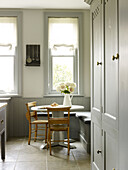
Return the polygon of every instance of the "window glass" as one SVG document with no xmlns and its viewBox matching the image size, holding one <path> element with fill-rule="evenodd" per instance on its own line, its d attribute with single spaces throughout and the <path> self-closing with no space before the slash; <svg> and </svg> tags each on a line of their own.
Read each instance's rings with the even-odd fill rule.
<svg viewBox="0 0 128 170">
<path fill-rule="evenodd" d="M 53 70 L 52 74 L 53 84 L 53 90 L 57 89 L 56 88 L 56 84 L 57 85 L 61 82 L 72 82 L 74 81 L 73 76 L 74 78 L 73 69 L 73 57 L 53 57 Z"/>
<path fill-rule="evenodd" d="M 1 81 L 0 86 L 0 91 L 1 93 L 6 91 L 7 92 L 13 92 L 14 90 L 14 57 L 0 57 L 0 79 L 1 79 L 0 83 Z"/>
<path fill-rule="evenodd" d="M 15 48 L 17 45 L 17 17 L 0 17 L 0 56 L 1 54 L 4 55 L 2 54 L 7 55 L 14 55 L 15 53 Z"/>
</svg>

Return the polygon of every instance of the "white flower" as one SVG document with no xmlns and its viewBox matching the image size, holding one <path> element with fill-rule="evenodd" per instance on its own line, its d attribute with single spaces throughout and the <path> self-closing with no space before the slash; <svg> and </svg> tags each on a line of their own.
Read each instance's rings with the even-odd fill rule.
<svg viewBox="0 0 128 170">
<path fill-rule="evenodd" d="M 65 85 L 65 83 L 59 83 L 59 86 Z"/>
<path fill-rule="evenodd" d="M 76 87 L 76 83 L 72 82 L 67 82 L 65 83 L 58 83 L 60 84 L 56 87 L 56 91 L 58 92 L 61 91 L 59 92 L 64 93 L 67 94 L 65 93 L 69 94 L 74 92 L 74 88 Z"/>
<path fill-rule="evenodd" d="M 71 93 L 74 92 L 74 88 L 71 86 L 70 85 L 69 90 Z"/>
<path fill-rule="evenodd" d="M 76 83 L 70 83 L 70 86 L 74 88 L 76 88 Z"/>
<path fill-rule="evenodd" d="M 60 86 L 60 90 L 62 91 L 66 90 L 66 87 L 64 83 L 61 83 Z"/>
<path fill-rule="evenodd" d="M 71 83 L 70 82 L 66 82 L 65 85 L 69 87 Z"/>
<path fill-rule="evenodd" d="M 56 89 L 57 92 L 61 91 L 60 90 L 60 86 L 57 86 Z"/>
</svg>

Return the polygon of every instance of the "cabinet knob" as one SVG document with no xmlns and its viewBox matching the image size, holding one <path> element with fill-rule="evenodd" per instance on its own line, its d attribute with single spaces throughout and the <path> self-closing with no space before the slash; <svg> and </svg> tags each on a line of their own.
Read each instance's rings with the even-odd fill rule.
<svg viewBox="0 0 128 170">
<path fill-rule="evenodd" d="M 112 58 L 113 62 L 116 58 L 116 60 L 119 59 L 119 54 L 117 53 L 115 57 L 113 54 Z"/>
<path fill-rule="evenodd" d="M 5 123 L 4 122 L 4 120 L 1 120 L 1 124 Z"/>
<path fill-rule="evenodd" d="M 102 62 L 97 62 L 97 65 L 102 65 Z"/>
<path fill-rule="evenodd" d="M 97 154 L 100 154 L 102 151 L 101 150 L 97 150 Z"/>
</svg>

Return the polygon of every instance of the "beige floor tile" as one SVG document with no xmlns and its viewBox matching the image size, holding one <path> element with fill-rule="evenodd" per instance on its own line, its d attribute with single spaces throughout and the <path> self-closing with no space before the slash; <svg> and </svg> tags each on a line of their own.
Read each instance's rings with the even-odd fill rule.
<svg viewBox="0 0 128 170">
<path fill-rule="evenodd" d="M 78 165 L 80 169 L 81 170 L 91 170 L 91 165 L 89 161 L 84 161 L 82 162 L 81 160 L 79 163 L 78 161 Z"/>
<path fill-rule="evenodd" d="M 49 162 L 53 162 L 58 161 L 56 162 L 61 161 L 59 162 L 63 161 L 67 161 L 67 162 L 71 161 L 75 161 L 74 157 L 72 156 L 65 155 L 61 154 L 57 154 L 50 156 L 51 155 L 47 155 L 47 161 Z"/>
<path fill-rule="evenodd" d="M 73 169 L 71 170 L 75 169 L 73 170 L 78 170 L 78 168 L 77 163 L 73 162 L 68 162 L 64 161 L 63 163 L 63 161 L 59 162 L 57 160 L 54 162 L 48 162 L 47 166 L 48 168 L 48 170 L 52 170 L 61 169 L 68 169 L 66 170 Z"/>
<path fill-rule="evenodd" d="M 67 148 L 59 147 L 54 147 L 56 148 L 52 148 L 52 155 L 51 157 L 50 152 L 48 149 L 47 156 L 47 161 L 49 162 L 53 162 L 57 160 L 58 161 L 65 161 L 63 160 L 70 161 L 70 160 L 74 161 L 74 158 L 71 151 L 69 156 L 67 153 Z"/>
<path fill-rule="evenodd" d="M 0 163 L 0 170 L 14 170 L 15 166 L 15 163 L 9 163 L 3 162 L 5 163 Z"/>
<path fill-rule="evenodd" d="M 43 155 L 39 154 L 19 154 L 17 161 L 18 162 L 22 161 L 27 162 L 27 161 L 30 162 L 30 161 L 33 162 L 40 162 L 38 161 L 42 162 L 46 162 L 46 155 L 41 154 Z"/>
<path fill-rule="evenodd" d="M 13 151 L 9 152 L 10 151 L 7 152 L 6 150 L 5 159 L 5 163 L 10 162 L 16 162 L 19 154 L 19 150 L 17 153 L 17 151 Z M 0 163 L 3 162 L 0 158 Z"/>
<path fill-rule="evenodd" d="M 15 170 L 46 170 L 46 165 L 42 162 L 18 162 L 17 164 L 16 162 Z"/>
<path fill-rule="evenodd" d="M 90 155 L 86 153 L 86 152 L 79 141 L 73 143 L 76 147 L 76 149 L 71 149 L 70 151 L 70 155 L 67 155 L 67 148 L 61 147 L 53 147 L 52 150 L 52 156 L 50 156 L 49 151 L 49 149 L 40 149 L 40 146 L 45 143 L 42 141 L 37 140 L 37 143 L 32 140 L 30 145 L 28 145 L 28 139 L 26 138 L 11 138 L 6 144 L 6 157 L 5 162 L 2 162 L 2 160 L 0 160 L 0 170 L 91 170 L 90 161 Z"/>
<path fill-rule="evenodd" d="M 73 168 L 75 167 L 71 168 L 73 167 L 60 167 L 62 168 L 58 167 L 60 168 L 56 167 L 48 167 L 48 170 L 81 170 L 77 167 Z"/>
</svg>

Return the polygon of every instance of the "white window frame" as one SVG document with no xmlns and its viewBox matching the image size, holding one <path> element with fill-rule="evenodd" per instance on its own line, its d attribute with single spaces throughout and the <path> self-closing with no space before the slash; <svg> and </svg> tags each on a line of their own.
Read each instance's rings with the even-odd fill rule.
<svg viewBox="0 0 128 170">
<path fill-rule="evenodd" d="M 9 97 L 17 95 L 15 96 L 21 96 L 22 90 L 22 12 L 14 11 L 0 11 L 0 17 L 17 17 L 17 44 L 16 53 L 14 59 L 14 92 L 9 93 L 3 92 L 0 93 L 0 96 L 9 96 Z"/>
<path fill-rule="evenodd" d="M 48 21 L 49 17 L 53 17 L 65 18 L 63 17 L 70 18 L 78 18 L 79 30 L 79 47 L 76 53 L 74 60 L 75 75 L 74 79 L 77 85 L 77 87 L 75 90 L 74 94 L 77 95 L 83 95 L 83 38 L 82 40 L 83 34 L 83 16 L 82 12 L 62 12 L 45 12 L 44 15 L 44 74 L 44 95 L 61 95 L 61 94 L 57 92 L 52 90 L 52 63 L 51 58 L 49 54 L 48 39 Z"/>
</svg>

